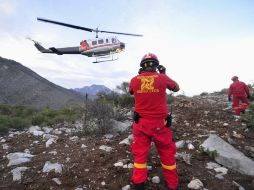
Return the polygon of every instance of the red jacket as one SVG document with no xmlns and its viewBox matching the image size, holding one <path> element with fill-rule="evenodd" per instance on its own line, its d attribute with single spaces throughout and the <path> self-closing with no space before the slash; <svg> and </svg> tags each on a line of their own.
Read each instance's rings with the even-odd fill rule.
<svg viewBox="0 0 254 190">
<path fill-rule="evenodd" d="M 132 78 L 129 87 L 129 92 L 133 94 L 134 94 L 135 104 L 135 111 L 138 112 L 141 117 L 146 118 L 166 118 L 168 113 L 166 98 L 166 89 L 173 90 L 174 90 L 176 86 L 176 82 L 171 79 L 166 75 L 155 72 L 144 72 Z"/>
<path fill-rule="evenodd" d="M 231 84 L 228 92 L 228 96 L 232 96 L 230 95 L 237 96 L 246 96 L 246 94 L 249 94 L 249 89 L 247 85 L 243 82 L 237 80 L 235 81 Z"/>
</svg>

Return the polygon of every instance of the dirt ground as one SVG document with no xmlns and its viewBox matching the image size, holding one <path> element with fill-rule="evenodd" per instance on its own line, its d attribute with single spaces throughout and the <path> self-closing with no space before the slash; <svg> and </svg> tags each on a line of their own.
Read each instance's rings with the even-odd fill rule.
<svg viewBox="0 0 254 190">
<path fill-rule="evenodd" d="M 60 190 L 72 190 L 80 188 L 92 190 L 120 190 L 126 185 L 130 184 L 130 180 L 132 169 L 113 166 L 120 160 L 124 160 L 125 164 L 132 163 L 133 159 L 131 154 L 129 145 L 118 144 L 131 134 L 131 127 L 129 130 L 120 134 L 116 135 L 112 138 L 98 137 L 81 137 L 76 141 L 71 140 L 69 135 L 65 133 L 60 134 L 58 140 L 46 149 L 45 140 L 38 136 L 34 136 L 28 133 L 23 133 L 13 137 L 3 136 L 9 148 L 4 150 L 0 145 L 0 189 L 5 190 L 24 190 L 35 189 L 42 190 L 47 189 Z M 223 179 L 215 178 L 216 172 L 206 168 L 206 162 L 216 162 L 207 155 L 200 152 L 198 148 L 208 136 L 209 133 L 215 133 L 226 141 L 230 138 L 235 142 L 233 146 L 244 153 L 245 155 L 251 157 L 250 153 L 243 147 L 248 146 L 254 146 L 254 131 L 247 128 L 245 124 L 234 118 L 232 110 L 227 109 L 226 98 L 222 96 L 212 95 L 214 96 L 199 96 L 190 98 L 186 97 L 177 97 L 173 105 L 174 124 L 172 127 L 175 141 L 184 140 L 190 140 L 196 149 L 190 150 L 186 147 L 179 149 L 179 153 L 188 153 L 192 155 L 190 165 L 183 161 L 182 158 L 177 158 L 177 165 L 180 181 L 180 190 L 186 190 L 188 184 L 193 178 L 197 178 L 201 180 L 205 188 L 211 190 L 236 190 L 240 188 L 232 183 L 235 181 L 247 190 L 254 190 L 254 178 L 249 176 L 243 175 L 230 169 Z M 167 190 L 166 185 L 163 179 L 160 162 L 155 149 L 151 149 L 148 160 L 148 164 L 153 167 L 149 172 L 146 187 L 149 190 Z M 18 166 L 7 167 L 8 161 L 6 157 L 7 153 L 20 152 L 24 152 L 27 148 L 31 154 L 35 155 L 30 162 L 21 164 L 30 168 L 23 173 L 21 181 L 17 182 L 13 180 L 11 170 Z M 63 172 L 60 174 L 54 172 L 46 173 L 41 172 L 46 161 L 57 162 L 63 164 Z M 110 153 L 99 149 L 102 144 L 114 148 Z M 158 185 L 151 182 L 151 177 L 158 176 L 162 179 Z M 52 178 L 58 178 L 62 184 L 58 185 Z M 235 137 L 233 131 L 241 135 L 239 138 Z M 56 155 L 48 152 L 57 151 Z M 87 146 L 81 149 L 82 144 Z M 34 141 L 38 141 L 35 145 Z"/>
</svg>

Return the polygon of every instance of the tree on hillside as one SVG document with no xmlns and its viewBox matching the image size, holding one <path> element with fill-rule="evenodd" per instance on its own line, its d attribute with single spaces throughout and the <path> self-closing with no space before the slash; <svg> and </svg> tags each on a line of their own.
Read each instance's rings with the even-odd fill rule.
<svg viewBox="0 0 254 190">
<path fill-rule="evenodd" d="M 128 90 L 129 84 L 129 82 L 122 82 L 121 84 L 116 86 L 116 89 L 123 93 L 124 94 L 129 94 Z"/>
</svg>

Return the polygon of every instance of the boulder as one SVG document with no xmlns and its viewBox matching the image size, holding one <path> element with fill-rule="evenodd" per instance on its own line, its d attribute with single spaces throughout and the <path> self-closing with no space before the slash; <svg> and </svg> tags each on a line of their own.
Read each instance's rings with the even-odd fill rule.
<svg viewBox="0 0 254 190">
<path fill-rule="evenodd" d="M 204 142 L 201 146 L 206 151 L 216 151 L 215 157 L 215 161 L 222 165 L 226 167 L 234 170 L 246 175 L 254 176 L 254 161 L 247 157 L 241 152 L 236 149 L 221 138 L 216 135 L 212 134 L 211 134 Z"/>
</svg>

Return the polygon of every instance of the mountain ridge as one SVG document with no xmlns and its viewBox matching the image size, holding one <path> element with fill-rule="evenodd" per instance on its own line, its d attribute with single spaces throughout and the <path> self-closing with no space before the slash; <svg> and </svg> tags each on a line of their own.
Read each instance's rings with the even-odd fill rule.
<svg viewBox="0 0 254 190">
<path fill-rule="evenodd" d="M 78 104 L 82 104 L 83 100 L 82 96 L 73 90 L 64 88 L 53 83 L 42 77 L 35 72 L 19 63 L 13 60 L 0 57 L 0 103 L 4 104 L 17 105 L 23 105 L 40 108 L 47 107 L 56 108 L 60 108 L 69 105 Z"/>
<path fill-rule="evenodd" d="M 75 88 L 72 90 L 76 90 L 74 91 L 81 93 L 79 94 L 85 95 L 87 94 L 91 96 L 96 96 L 97 93 L 102 92 L 109 93 L 113 91 L 107 87 L 103 85 L 92 84 L 91 86 L 85 86 L 81 88 Z"/>
</svg>

